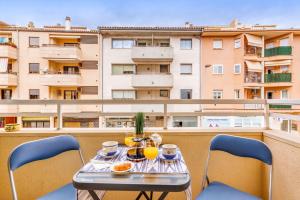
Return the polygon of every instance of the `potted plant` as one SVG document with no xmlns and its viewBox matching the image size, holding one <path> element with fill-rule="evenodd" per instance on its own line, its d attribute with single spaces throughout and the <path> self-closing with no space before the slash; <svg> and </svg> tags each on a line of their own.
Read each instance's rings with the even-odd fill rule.
<svg viewBox="0 0 300 200">
<path fill-rule="evenodd" d="M 136 114 L 135 119 L 135 130 L 136 138 L 143 138 L 144 136 L 144 113 L 140 112 Z"/>
</svg>

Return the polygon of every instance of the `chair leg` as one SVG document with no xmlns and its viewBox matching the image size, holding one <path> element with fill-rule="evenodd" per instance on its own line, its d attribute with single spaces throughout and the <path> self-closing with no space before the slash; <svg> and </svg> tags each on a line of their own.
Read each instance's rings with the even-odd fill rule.
<svg viewBox="0 0 300 200">
<path fill-rule="evenodd" d="M 164 200 L 168 194 L 168 192 L 164 192 L 160 195 L 159 200 Z"/>
<path fill-rule="evenodd" d="M 92 190 L 88 190 L 89 193 L 93 199 L 94 200 L 100 200 L 96 193 Z"/>
</svg>

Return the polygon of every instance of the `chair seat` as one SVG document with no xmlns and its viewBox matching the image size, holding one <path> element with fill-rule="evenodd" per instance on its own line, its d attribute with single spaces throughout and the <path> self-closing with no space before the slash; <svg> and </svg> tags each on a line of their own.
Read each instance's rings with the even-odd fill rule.
<svg viewBox="0 0 300 200">
<path fill-rule="evenodd" d="M 196 200 L 260 200 L 260 198 L 256 197 L 244 192 L 238 190 L 234 188 L 229 186 L 222 183 L 216 182 L 211 182 L 204 190 L 204 191 L 197 196 Z"/>
<path fill-rule="evenodd" d="M 38 198 L 38 200 L 77 200 L 77 190 L 73 187 L 72 183 L 70 183 L 54 191 L 49 193 L 42 197 Z"/>
</svg>

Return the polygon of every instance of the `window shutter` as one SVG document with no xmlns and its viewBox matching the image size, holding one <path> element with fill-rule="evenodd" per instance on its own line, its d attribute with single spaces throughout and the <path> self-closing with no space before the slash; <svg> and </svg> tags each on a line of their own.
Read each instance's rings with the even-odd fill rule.
<svg viewBox="0 0 300 200">
<path fill-rule="evenodd" d="M 84 36 L 80 36 L 80 43 L 83 44 L 98 44 L 98 37 L 93 35 L 86 35 Z"/>
</svg>

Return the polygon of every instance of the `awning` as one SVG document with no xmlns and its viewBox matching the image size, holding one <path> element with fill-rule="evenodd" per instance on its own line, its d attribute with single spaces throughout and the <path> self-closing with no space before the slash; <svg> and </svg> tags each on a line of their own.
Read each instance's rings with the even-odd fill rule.
<svg viewBox="0 0 300 200">
<path fill-rule="evenodd" d="M 22 120 L 25 121 L 50 121 L 50 118 L 48 117 L 23 117 Z"/>
<path fill-rule="evenodd" d="M 279 61 L 267 61 L 265 62 L 265 66 L 282 66 L 291 65 L 292 64 L 292 60 L 283 60 Z"/>
<path fill-rule="evenodd" d="M 263 47 L 263 41 L 261 37 L 248 34 L 246 34 L 247 42 L 248 40 L 248 45 L 258 47 Z"/>
<path fill-rule="evenodd" d="M 260 62 L 250 61 L 245 61 L 248 68 L 248 71 L 253 72 L 261 72 L 263 71 L 263 67 L 261 63 Z"/>
</svg>

